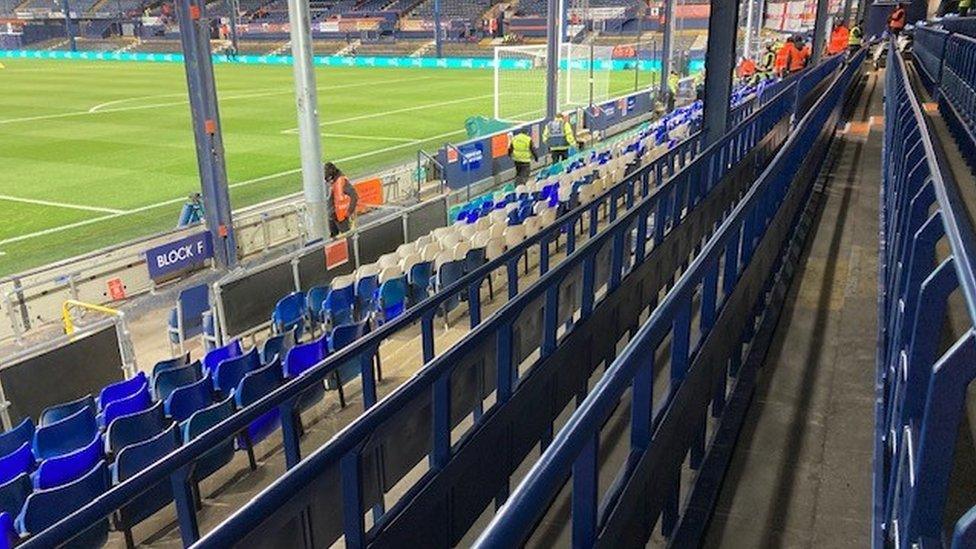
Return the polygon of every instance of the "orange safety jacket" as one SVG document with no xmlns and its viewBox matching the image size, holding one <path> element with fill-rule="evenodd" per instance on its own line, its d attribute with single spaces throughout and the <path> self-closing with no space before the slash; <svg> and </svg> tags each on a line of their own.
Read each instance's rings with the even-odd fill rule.
<svg viewBox="0 0 976 549">
<path fill-rule="evenodd" d="M 795 51 L 795 47 L 793 43 L 788 41 L 777 50 L 774 63 L 774 70 L 777 74 L 781 74 L 788 68 L 791 51 Z"/>
<path fill-rule="evenodd" d="M 830 41 L 828 45 L 827 52 L 829 54 L 834 54 L 842 52 L 848 48 L 849 36 L 849 32 L 847 28 L 841 25 L 836 28 L 832 31 Z"/>
<path fill-rule="evenodd" d="M 900 30 L 904 28 L 905 24 L 906 17 L 906 13 L 904 9 L 896 7 L 895 9 L 889 17 L 888 22 L 889 29 L 894 30 Z"/>
<path fill-rule="evenodd" d="M 333 181 L 332 188 L 332 193 L 335 217 L 338 222 L 342 222 L 349 218 L 349 210 L 351 202 L 351 198 L 345 193 L 345 187 L 348 183 L 348 179 L 344 176 L 339 176 Z"/>
<path fill-rule="evenodd" d="M 757 68 L 756 63 L 751 59 L 747 58 L 742 60 L 739 65 L 737 69 L 737 75 L 741 78 L 747 78 L 753 76 L 756 72 Z"/>
</svg>

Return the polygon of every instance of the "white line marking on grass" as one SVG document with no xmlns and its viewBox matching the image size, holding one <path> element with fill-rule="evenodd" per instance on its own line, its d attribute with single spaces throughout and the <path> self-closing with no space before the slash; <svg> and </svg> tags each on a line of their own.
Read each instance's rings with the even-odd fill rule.
<svg viewBox="0 0 976 549">
<path fill-rule="evenodd" d="M 493 93 L 488 95 L 477 96 L 461 99 L 421 105 L 385 111 L 333 120 L 320 123 L 320 126 L 328 126 L 357 121 L 382 117 L 390 115 L 423 110 L 444 106 L 459 104 L 494 97 Z M 284 134 L 297 134 L 298 130 L 297 127 L 280 131 Z"/>
<path fill-rule="evenodd" d="M 59 202 L 36 199 L 24 198 L 6 195 L 0 195 L 0 200 L 29 204 L 72 209 L 104 213 L 111 213 L 115 214 L 124 213 L 126 211 L 117 209 L 90 206 Z"/>
<path fill-rule="evenodd" d="M 102 107 L 106 105 L 96 105 L 87 110 L 7 119 L 0 119 L 0 125 L 11 124 L 15 123 L 85 116 L 96 114 L 144 110 L 184 105 L 188 105 L 188 100 L 177 101 L 151 104 L 93 110 L 97 107 Z M 331 86 L 320 87 L 318 91 L 323 91 L 392 84 L 432 78 L 434 77 L 420 77 L 418 78 L 405 78 Z M 219 96 L 219 102 L 230 100 L 247 99 L 280 95 L 289 95 L 295 93 L 291 87 L 283 90 L 279 89 L 273 91 L 257 92 L 234 95 L 227 95 Z M 140 98 L 129 98 L 133 100 Z"/>
<path fill-rule="evenodd" d="M 418 140 L 410 138 L 390 137 L 351 134 L 333 133 L 321 133 L 322 137 L 341 138 L 345 139 L 377 141 L 386 141 L 403 142 L 414 143 Z"/>
<path fill-rule="evenodd" d="M 46 229 L 32 233 L 0 240 L 0 245 L 5 245 L 82 227 L 96 223 L 147 211 L 166 206 L 184 202 L 187 198 L 181 197 L 157 203 L 144 206 L 126 211 L 123 211 L 76 222 L 67 225 Z M 467 132 L 463 130 L 456 130 L 406 143 L 396 145 L 346 157 L 332 160 L 334 162 L 345 162 L 373 156 L 423 143 L 442 139 Z M 231 189 L 302 172 L 301 167 L 229 184 Z"/>
</svg>

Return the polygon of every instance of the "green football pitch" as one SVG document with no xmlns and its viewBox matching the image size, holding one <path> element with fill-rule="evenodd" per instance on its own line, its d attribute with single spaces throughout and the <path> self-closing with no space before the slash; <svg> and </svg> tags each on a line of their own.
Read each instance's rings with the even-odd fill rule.
<svg viewBox="0 0 976 549">
<path fill-rule="evenodd" d="M 0 277 L 174 227 L 182 204 L 199 186 L 183 66 L 175 63 L 151 63 L 9 59 L 0 77 Z M 317 78 L 324 156 L 355 177 L 416 158 L 417 149 L 433 151 L 446 142 L 464 139 L 464 121 L 470 116 L 492 113 L 493 73 L 489 70 L 358 68 L 319 68 Z M 301 190 L 292 67 L 219 64 L 215 67 L 232 203 L 237 209 Z M 611 86 L 615 95 L 634 90 L 634 74 L 614 73 Z M 649 86 L 651 74 L 645 74 L 640 85 Z"/>
</svg>

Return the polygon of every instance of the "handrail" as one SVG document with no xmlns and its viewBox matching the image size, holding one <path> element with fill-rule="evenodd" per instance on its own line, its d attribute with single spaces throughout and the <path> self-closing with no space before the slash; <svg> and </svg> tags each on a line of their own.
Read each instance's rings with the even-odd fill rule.
<svg viewBox="0 0 976 549">
<path fill-rule="evenodd" d="M 761 235 L 766 226 L 758 217 L 761 213 L 752 209 L 769 203 L 771 181 L 786 161 L 817 113 L 817 109 L 830 95 L 824 94 L 802 119 L 774 158 L 705 245 L 623 351 L 614 361 L 561 429 L 556 437 L 513 492 L 474 545 L 480 548 L 508 548 L 521 546 L 543 513 L 544 509 L 560 489 L 574 465 L 585 451 L 589 457 L 595 450 L 594 444 L 604 423 L 634 381 L 639 366 L 649 364 L 647 359 L 671 330 L 677 316 L 703 280 L 706 268 L 717 268 L 720 257 L 726 250 L 729 239 L 734 239 L 737 247 L 739 231 L 753 219 Z M 574 530 L 574 546 L 585 546 L 593 542 L 595 532 L 588 532 L 579 540 Z M 753 234 L 744 234 L 743 239 L 744 257 L 752 246 Z M 652 424 L 667 412 L 668 406 L 657 409 Z M 647 451 L 653 442 L 647 432 L 643 450 Z M 707 313 L 716 318 L 722 302 L 714 313 Z M 841 81 L 842 75 L 837 75 L 833 82 Z M 678 389 L 671 387 L 670 395 L 674 395 Z M 689 356 L 685 368 L 692 363 Z"/>
<path fill-rule="evenodd" d="M 518 290 L 512 279 L 517 277 L 517 264 L 522 255 L 536 246 L 540 246 L 540 269 L 544 274 L 540 281 L 565 273 L 568 264 L 566 260 L 553 270 L 548 268 L 549 243 L 561 235 L 563 226 L 573 227 L 586 213 L 592 215 L 601 204 L 609 200 L 614 203 L 639 181 L 646 187 L 651 176 L 666 169 L 673 175 L 674 161 L 694 152 L 700 141 L 700 134 L 696 134 L 604 192 L 591 202 L 563 215 L 553 224 L 437 293 L 409 309 L 394 321 L 384 325 L 367 335 L 355 345 L 339 351 L 298 378 L 291 380 L 207 431 L 119 486 L 114 487 L 59 523 L 27 540 L 26 547 L 46 547 L 68 540 L 76 533 L 120 507 L 149 487 L 185 470 L 200 456 L 241 430 L 264 413 L 282 407 L 282 422 L 289 423 L 293 403 L 307 390 L 324 379 L 336 368 L 357 358 L 363 358 L 363 406 L 370 409 L 353 424 L 342 430 L 329 445 L 305 459 L 305 464 L 321 457 L 323 451 L 332 457 L 339 447 L 347 451 L 353 443 L 347 439 L 379 423 L 378 415 L 393 409 L 424 380 L 447 364 L 445 356 L 456 356 L 459 348 L 467 349 L 476 336 L 471 332 L 434 362 L 434 340 L 424 336 L 423 349 L 424 369 L 383 400 L 382 408 L 373 406 L 376 402 L 375 386 L 368 363 L 382 341 L 405 326 L 420 322 L 424 326 L 431 327 L 439 306 L 468 288 L 471 326 L 481 324 L 478 288 L 491 272 L 503 267 L 508 269 L 510 294 L 513 298 Z M 297 435 L 284 427 L 286 459 L 289 469 L 299 462 Z M 570 229 L 567 233 L 567 256 L 578 255 L 575 246 L 575 232 Z M 735 144 L 720 140 L 705 150 L 717 153 L 719 146 L 731 147 Z M 605 242 L 609 228 L 586 242 Z M 195 540 L 196 532 L 184 532 L 181 516 L 181 528 L 185 542 Z M 745 120 L 743 125 L 761 116 L 767 110 L 759 109 Z M 522 294 L 537 296 L 539 281 Z M 633 208 L 625 218 L 618 219 L 610 226 L 619 226 L 623 219 L 634 220 Z M 672 177 L 659 186 L 658 190 L 676 179 Z M 776 97 L 794 91 L 790 86 Z M 500 318 L 500 311 L 491 318 Z M 768 105 L 779 104 L 771 100 Z M 615 208 L 611 207 L 612 220 Z"/>
<path fill-rule="evenodd" d="M 74 333 L 75 329 L 74 322 L 71 315 L 71 310 L 76 307 L 85 309 L 124 319 L 125 313 L 120 310 L 75 300 L 66 300 L 62 307 L 62 319 L 66 335 L 70 335 Z"/>
<path fill-rule="evenodd" d="M 707 172 L 710 165 L 714 170 L 709 175 L 719 180 L 734 160 L 731 156 L 738 148 L 740 135 L 750 135 L 750 123 L 757 122 L 763 115 L 780 113 L 786 100 L 794 87 L 781 91 L 782 102 L 770 101 L 768 109 L 760 109 L 745 120 L 743 125 L 709 146 L 693 161 L 673 175 L 599 234 L 589 240 L 557 266 L 547 272 L 530 287 L 518 294 L 516 299 L 507 303 L 492 317 L 422 369 L 382 401 L 340 432 L 326 445 L 315 451 L 287 474 L 277 480 L 260 495 L 277 502 L 294 494 L 303 481 L 296 471 L 319 471 L 353 451 L 378 428 L 441 380 L 446 379 L 464 356 L 479 346 L 485 334 L 499 329 L 523 311 L 526 305 L 548 295 L 551 289 L 586 261 L 593 261 L 599 251 L 608 244 L 622 242 L 621 231 L 632 227 L 664 201 L 689 174 Z M 226 546 L 243 531 L 230 524 L 258 524 L 261 511 L 252 502 L 248 506 L 238 511 L 220 527 L 199 541 L 199 546 L 216 547 Z M 663 220 L 652 229 L 648 223 L 645 236 L 651 240 L 665 230 Z M 500 403 L 514 387 L 503 387 L 506 377 L 500 375 L 498 388 Z M 655 167 L 651 164 L 628 177 L 634 181 L 647 176 Z M 724 158 L 724 163 L 713 162 L 718 155 Z M 675 217 L 682 217 L 681 212 L 671 212 Z M 754 135 L 755 141 L 759 142 L 761 135 Z M 784 114 L 772 121 L 779 122 Z M 439 452 L 435 442 L 434 454 Z M 776 123 L 769 123 L 770 130 Z"/>
</svg>

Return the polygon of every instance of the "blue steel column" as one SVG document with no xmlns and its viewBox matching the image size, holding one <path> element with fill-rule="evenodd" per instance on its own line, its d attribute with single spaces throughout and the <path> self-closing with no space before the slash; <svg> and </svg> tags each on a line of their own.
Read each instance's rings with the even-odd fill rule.
<svg viewBox="0 0 976 549">
<path fill-rule="evenodd" d="M 192 126 L 196 145 L 198 166 L 201 182 L 207 226 L 213 237 L 215 260 L 219 267 L 234 267 L 237 262 L 236 242 L 233 229 L 222 138 L 209 40 L 210 34 L 209 21 L 205 14 L 205 0 L 180 0 L 176 5 L 181 30 L 180 35 L 183 51 L 192 118 Z"/>
<path fill-rule="evenodd" d="M 714 0 L 711 4 L 705 62 L 706 75 L 705 79 L 704 106 L 705 146 L 714 142 L 726 132 L 732 83 L 731 78 L 735 58 L 739 2 L 735 0 Z"/>
<path fill-rule="evenodd" d="M 62 8 L 64 13 L 65 29 L 70 45 L 70 51 L 75 52 L 77 48 L 75 36 L 75 31 L 70 12 L 69 0 L 61 0 Z"/>
<path fill-rule="evenodd" d="M 667 97 L 670 92 L 668 85 L 668 77 L 670 73 L 673 53 L 673 42 L 674 20 L 675 9 L 674 8 L 674 0 L 665 0 L 663 6 L 664 14 L 663 12 L 664 23 L 662 49 L 661 79 L 660 86 L 660 97 Z"/>
<path fill-rule="evenodd" d="M 560 15 L 560 0 L 549 0 L 547 7 L 547 67 L 546 90 L 546 120 L 553 120 L 558 110 L 558 66 L 560 51 L 559 21 Z"/>
<path fill-rule="evenodd" d="M 434 35 L 436 55 L 437 58 L 442 58 L 442 44 L 441 21 L 441 15 L 440 0 L 434 0 Z"/>
<path fill-rule="evenodd" d="M 811 65 L 816 65 L 821 59 L 825 48 L 826 38 L 826 24 L 829 8 L 829 0 L 818 0 L 815 22 L 812 57 L 811 61 Z"/>
</svg>

